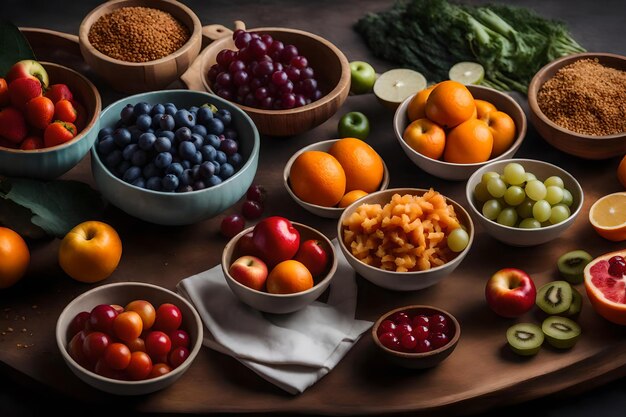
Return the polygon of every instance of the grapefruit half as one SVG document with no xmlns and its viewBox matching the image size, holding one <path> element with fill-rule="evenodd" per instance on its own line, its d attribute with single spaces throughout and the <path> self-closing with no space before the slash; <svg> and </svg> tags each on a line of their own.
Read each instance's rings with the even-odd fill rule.
<svg viewBox="0 0 626 417">
<path fill-rule="evenodd" d="M 587 294 L 590 301 L 593 307 L 597 313 L 606 319 L 614 323 L 622 325 L 626 325 L 626 273 L 621 273 L 621 276 L 609 273 L 610 259 L 616 256 L 620 256 L 626 259 L 626 249 L 603 255 L 595 259 L 587 265 L 584 271 L 584 281 Z"/>
</svg>

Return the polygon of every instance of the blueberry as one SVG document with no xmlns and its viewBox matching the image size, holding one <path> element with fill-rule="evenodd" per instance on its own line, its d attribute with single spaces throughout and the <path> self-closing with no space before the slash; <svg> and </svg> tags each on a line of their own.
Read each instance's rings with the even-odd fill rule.
<svg viewBox="0 0 626 417">
<path fill-rule="evenodd" d="M 146 182 L 146 188 L 152 190 L 156 191 L 160 191 L 162 187 L 162 179 L 157 176 L 153 176 L 155 177 L 150 177 Z"/>
<path fill-rule="evenodd" d="M 202 181 L 198 181 L 200 180 L 196 181 L 195 181 L 192 186 L 194 190 L 201 190 L 207 188 L 205 183 Z"/>
<path fill-rule="evenodd" d="M 237 142 L 231 139 L 226 139 L 221 142 L 220 146 L 220 150 L 226 154 L 228 156 L 235 154 L 238 150 L 238 146 Z"/>
<path fill-rule="evenodd" d="M 175 112 L 174 118 L 176 125 L 180 127 L 185 127 L 192 128 L 195 124 L 195 115 L 187 110 L 182 109 Z"/>
<path fill-rule="evenodd" d="M 171 192 L 177 189 L 179 185 L 179 181 L 176 175 L 172 174 L 168 174 L 163 177 L 162 182 L 162 187 L 164 191 L 165 191 Z"/>
<path fill-rule="evenodd" d="M 192 134 L 191 137 L 191 143 L 193 143 L 196 148 L 196 150 L 200 150 L 203 145 L 204 140 L 202 136 L 198 134 Z"/>
<path fill-rule="evenodd" d="M 191 161 L 195 157 L 196 149 L 193 143 L 192 143 L 188 141 L 184 141 L 186 142 L 181 142 L 178 147 L 178 152 L 180 156 L 182 159 Z"/>
<path fill-rule="evenodd" d="M 241 154 L 237 153 L 234 154 L 228 157 L 228 161 L 226 161 L 234 167 L 234 168 L 238 168 L 242 163 L 243 162 L 243 158 Z"/>
<path fill-rule="evenodd" d="M 104 161 L 106 166 L 110 169 L 114 168 L 115 167 L 121 162 L 123 158 L 122 155 L 122 151 L 118 149 L 114 149 L 109 155 L 107 155 Z"/>
<path fill-rule="evenodd" d="M 119 128 L 124 127 L 126 126 L 123 120 L 119 119 L 115 124 L 114 126 L 114 130 Z"/>
<path fill-rule="evenodd" d="M 210 161 L 215 159 L 216 155 L 216 150 L 213 146 L 209 145 L 205 145 L 201 147 L 200 151 L 202 155 L 204 161 Z"/>
<path fill-rule="evenodd" d="M 204 125 L 208 119 L 213 119 L 213 113 L 209 107 L 201 107 L 197 112 L 196 116 L 197 120 L 197 123 Z"/>
<path fill-rule="evenodd" d="M 231 128 L 227 128 L 226 130 L 225 128 L 224 134 L 225 138 L 235 140 L 237 140 L 238 135 L 236 130 L 235 130 Z"/>
<path fill-rule="evenodd" d="M 148 154 L 145 150 L 139 149 L 132 154 L 131 159 L 131 163 L 136 166 L 141 167 L 142 167 L 147 164 L 149 157 L 148 159 Z"/>
<path fill-rule="evenodd" d="M 190 185 L 193 183 L 194 179 L 193 173 L 191 169 L 185 169 L 179 177 L 181 186 L 182 185 Z"/>
<path fill-rule="evenodd" d="M 144 131 L 144 132 L 150 128 L 152 123 L 152 119 L 150 116 L 146 114 L 141 114 L 143 115 L 138 116 L 136 120 L 136 125 L 140 130 Z"/>
<path fill-rule="evenodd" d="M 131 143 L 124 148 L 122 153 L 123 157 L 123 159 L 128 160 L 130 160 L 132 156 L 138 148 L 139 147 L 135 144 Z"/>
<path fill-rule="evenodd" d="M 224 180 L 231 177 L 235 172 L 233 166 L 228 163 L 225 163 L 221 165 L 219 176 Z"/>
<path fill-rule="evenodd" d="M 196 165 L 191 168 L 191 172 L 194 179 L 199 180 L 197 179 L 201 179 L 200 165 Z"/>
<path fill-rule="evenodd" d="M 142 188 L 146 188 L 146 184 L 144 178 L 140 177 L 136 178 L 131 184 L 138 187 Z"/>
<path fill-rule="evenodd" d="M 219 174 L 221 169 L 221 165 L 216 161 L 208 161 L 211 162 L 215 167 L 215 175 L 217 175 Z"/>
<path fill-rule="evenodd" d="M 151 162 L 144 166 L 144 167 L 142 171 L 143 175 L 145 178 L 149 178 L 155 176 L 159 176 L 160 172 L 159 168 L 158 168 L 154 165 L 155 164 Z"/>
<path fill-rule="evenodd" d="M 191 162 L 186 160 L 184 160 L 180 162 L 184 169 L 190 169 L 192 166 Z"/>
<path fill-rule="evenodd" d="M 216 152 L 216 156 L 215 160 L 221 165 L 227 162 L 227 158 L 226 154 L 222 151 L 219 150 Z"/>
<path fill-rule="evenodd" d="M 232 117 L 231 112 L 225 109 L 221 109 L 216 112 L 215 117 L 221 120 L 222 121 L 224 126 L 229 126 L 232 120 Z"/>
<path fill-rule="evenodd" d="M 148 103 L 144 102 L 139 102 L 141 103 L 137 103 L 134 107 L 134 111 L 133 112 L 135 117 L 137 118 L 142 115 L 149 115 L 150 111 L 151 111 L 151 107 Z"/>
<path fill-rule="evenodd" d="M 135 119 L 135 118 L 133 106 L 134 105 L 128 104 L 120 111 L 120 117 L 123 122 L 128 125 L 133 124 Z"/>
<path fill-rule="evenodd" d="M 166 152 L 162 152 L 162 153 L 157 154 L 154 160 L 154 165 L 158 168 L 164 169 L 172 163 L 172 157 L 171 153 Z"/>
<path fill-rule="evenodd" d="M 144 132 L 141 130 L 135 125 L 132 126 L 128 128 L 128 129 L 131 134 L 131 143 L 137 143 L 138 141 L 138 139 Z"/>
<path fill-rule="evenodd" d="M 166 170 L 166 174 L 172 174 L 178 177 L 182 174 L 184 169 L 183 168 L 181 164 L 177 162 L 173 162 L 172 164 L 168 166 Z"/>
<path fill-rule="evenodd" d="M 151 150 L 157 138 L 156 137 L 153 133 L 143 133 L 139 138 L 137 143 L 140 148 L 147 151 Z"/>
<path fill-rule="evenodd" d="M 130 161 L 123 160 L 116 168 L 115 170 L 115 174 L 119 177 L 121 178 L 124 174 L 131 166 L 131 165 Z"/>
<path fill-rule="evenodd" d="M 171 141 L 170 139 L 164 136 L 157 137 L 153 145 L 154 150 L 158 152 L 166 152 L 170 150 L 172 146 Z"/>
<path fill-rule="evenodd" d="M 141 175 L 141 170 L 139 167 L 135 166 L 130 166 L 124 173 L 122 179 L 126 182 L 131 183 Z"/>
<path fill-rule="evenodd" d="M 98 139 L 102 139 L 105 137 L 113 134 L 114 129 L 110 127 L 106 127 L 106 128 L 101 129 L 98 134 Z"/>
<path fill-rule="evenodd" d="M 175 127 L 175 122 L 173 116 L 169 114 L 164 114 L 161 118 L 159 122 L 160 126 L 162 130 L 172 131 Z"/>
<path fill-rule="evenodd" d="M 157 114 L 153 116 L 152 117 L 151 127 L 155 129 L 159 129 L 159 131 L 161 127 L 160 125 L 160 121 L 163 116 L 163 114 Z"/>
<path fill-rule="evenodd" d="M 99 141 L 97 145 L 97 149 L 99 154 L 103 156 L 105 156 L 109 154 L 114 150 L 118 147 L 117 146 L 114 139 L 112 135 L 108 135 L 99 140 Z"/>
<path fill-rule="evenodd" d="M 193 187 L 190 185 L 180 185 L 178 189 L 175 191 L 181 193 L 185 192 L 189 192 L 194 191 Z"/>
<path fill-rule="evenodd" d="M 202 155 L 200 151 L 196 151 L 193 157 L 190 161 L 192 164 L 197 165 L 201 163 L 202 163 L 203 159 L 202 160 Z"/>
<path fill-rule="evenodd" d="M 211 187 L 219 184 L 223 181 L 222 180 L 219 176 L 215 175 L 206 180 L 207 187 Z"/>
<path fill-rule="evenodd" d="M 217 118 L 213 118 L 208 120 L 204 124 L 209 134 L 219 135 L 223 133 L 224 129 L 224 125 L 222 121 Z"/>
<path fill-rule="evenodd" d="M 212 146 L 216 149 L 219 149 L 221 142 L 221 141 L 218 136 L 213 134 L 210 134 L 205 137 L 205 144 L 208 144 Z"/>
<path fill-rule="evenodd" d="M 191 137 L 192 133 L 189 127 L 182 127 L 178 128 L 175 132 L 175 138 L 180 142 L 187 141 L 191 140 Z"/>
<path fill-rule="evenodd" d="M 153 106 L 150 112 L 150 115 L 153 116 L 160 114 L 162 114 L 165 112 L 165 108 L 164 105 L 160 104 L 157 104 Z"/>
<path fill-rule="evenodd" d="M 210 162 L 203 162 L 200 166 L 200 175 L 205 179 L 207 179 L 213 176 L 215 172 L 215 166 Z"/>
<path fill-rule="evenodd" d="M 200 109 L 196 106 L 193 106 L 189 108 L 189 111 L 195 114 Z"/>
<path fill-rule="evenodd" d="M 191 133 L 197 134 L 203 137 L 207 135 L 207 131 L 205 127 L 204 126 L 200 124 L 196 124 L 196 125 L 192 127 L 191 131 L 193 132 Z"/>
<path fill-rule="evenodd" d="M 129 144 L 131 141 L 131 134 L 129 130 L 125 128 L 119 128 L 114 131 L 113 136 L 115 142 L 118 146 L 118 147 L 122 148 Z"/>
</svg>

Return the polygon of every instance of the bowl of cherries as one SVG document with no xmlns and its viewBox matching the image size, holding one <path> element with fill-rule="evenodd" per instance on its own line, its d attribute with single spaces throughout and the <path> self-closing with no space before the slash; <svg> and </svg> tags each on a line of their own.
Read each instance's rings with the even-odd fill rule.
<svg viewBox="0 0 626 417">
<path fill-rule="evenodd" d="M 295 29 L 270 27 L 246 30 L 238 29 L 234 31 L 222 30 L 222 37 L 212 43 L 204 54 L 202 64 L 202 81 L 206 90 L 236 104 L 252 118 L 260 133 L 272 136 L 291 136 L 311 129 L 332 117 L 348 96 L 350 84 L 350 70 L 348 60 L 337 47 L 318 35 Z"/>
<path fill-rule="evenodd" d="M 378 319 L 372 328 L 372 334 L 374 342 L 388 360 L 397 365 L 408 368 L 427 368 L 435 366 L 445 359 L 454 351 L 460 337 L 460 325 L 454 316 L 446 311 L 435 307 L 422 305 L 412 305 L 395 309 L 386 313 Z"/>
</svg>

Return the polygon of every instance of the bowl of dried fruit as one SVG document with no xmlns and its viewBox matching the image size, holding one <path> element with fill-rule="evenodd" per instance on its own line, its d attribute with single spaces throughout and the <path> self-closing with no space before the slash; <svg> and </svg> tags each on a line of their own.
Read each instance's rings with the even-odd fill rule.
<svg viewBox="0 0 626 417">
<path fill-rule="evenodd" d="M 88 65 L 115 89 L 122 92 L 131 93 L 162 89 L 180 77 L 187 69 L 200 52 L 202 41 L 202 27 L 199 19 L 191 9 L 180 2 L 169 0 L 117 0 L 106 2 L 92 10 L 82 21 L 79 30 L 79 42 L 82 55 Z"/>
<path fill-rule="evenodd" d="M 626 98 L 626 57 L 608 53 L 580 53 L 557 59 L 540 69 L 533 78 L 528 89 L 528 99 L 531 121 L 539 133 L 549 144 L 566 153 L 588 159 L 603 159 L 624 155 L 626 151 L 626 116 L 624 112 L 624 102 Z"/>
<path fill-rule="evenodd" d="M 474 227 L 470 216 L 461 205 L 434 190 L 408 188 L 404 189 L 388 189 L 367 195 L 346 208 L 338 221 L 337 234 L 341 251 L 357 273 L 367 280 L 383 288 L 400 291 L 413 291 L 432 286 L 456 269 L 470 250 L 474 236 Z"/>
</svg>

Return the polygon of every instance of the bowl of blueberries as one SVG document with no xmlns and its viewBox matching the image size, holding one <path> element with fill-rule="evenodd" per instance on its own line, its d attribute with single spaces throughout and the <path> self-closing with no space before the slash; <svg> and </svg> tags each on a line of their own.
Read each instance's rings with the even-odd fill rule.
<svg viewBox="0 0 626 417">
<path fill-rule="evenodd" d="M 101 112 L 100 129 L 96 143 L 92 150 L 92 172 L 98 188 L 108 201 L 128 214 L 148 222 L 165 225 L 178 225 L 191 224 L 215 216 L 232 205 L 242 197 L 252 182 L 257 170 L 260 144 L 259 134 L 252 120 L 240 109 L 226 100 L 203 92 L 184 90 L 164 90 L 133 95 L 113 103 Z"/>
</svg>

